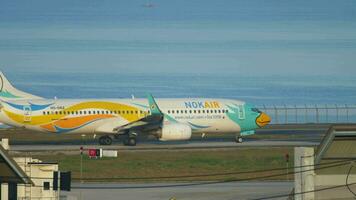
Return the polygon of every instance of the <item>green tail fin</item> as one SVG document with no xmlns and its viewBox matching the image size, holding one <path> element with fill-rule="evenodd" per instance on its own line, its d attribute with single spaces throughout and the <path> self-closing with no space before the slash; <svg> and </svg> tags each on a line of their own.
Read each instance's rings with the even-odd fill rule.
<svg viewBox="0 0 356 200">
<path fill-rule="evenodd" d="M 156 115 L 154 114 L 159 114 L 161 115 L 162 113 L 157 104 L 154 98 L 151 94 L 149 94 L 147 95 L 149 106 L 149 107 L 151 114 Z"/>
</svg>

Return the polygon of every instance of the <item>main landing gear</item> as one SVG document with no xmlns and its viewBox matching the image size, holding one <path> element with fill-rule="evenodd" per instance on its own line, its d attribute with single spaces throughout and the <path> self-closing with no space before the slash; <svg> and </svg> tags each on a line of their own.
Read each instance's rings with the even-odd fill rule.
<svg viewBox="0 0 356 200">
<path fill-rule="evenodd" d="M 125 135 L 114 135 L 115 140 L 116 139 L 120 139 L 119 138 L 123 137 L 123 144 L 126 146 L 136 146 L 137 141 L 136 134 L 129 134 Z M 113 141 L 113 138 L 110 136 L 108 135 L 104 135 L 106 136 L 101 136 L 99 139 L 99 144 L 102 145 L 111 145 Z"/>
<path fill-rule="evenodd" d="M 139 135 L 135 132 L 131 132 L 131 131 L 126 134 L 124 136 L 123 144 L 126 146 L 136 146 L 137 140 L 137 135 Z"/>
<path fill-rule="evenodd" d="M 132 137 L 128 136 L 128 137 L 124 139 L 123 144 L 126 146 L 136 146 L 137 141 L 136 137 Z"/>
<path fill-rule="evenodd" d="M 104 135 L 106 136 L 101 136 L 99 139 L 99 144 L 102 145 L 111 145 L 113 140 L 112 139 L 109 135 Z"/>
<path fill-rule="evenodd" d="M 137 133 L 131 132 L 130 133 L 122 134 L 108 135 L 101 136 L 99 139 L 99 144 L 102 145 L 111 145 L 113 141 L 113 139 L 122 139 L 125 146 L 136 146 L 137 140 Z"/>
<path fill-rule="evenodd" d="M 243 138 L 240 136 L 235 136 L 235 142 L 238 143 L 242 143 L 243 142 Z"/>
</svg>

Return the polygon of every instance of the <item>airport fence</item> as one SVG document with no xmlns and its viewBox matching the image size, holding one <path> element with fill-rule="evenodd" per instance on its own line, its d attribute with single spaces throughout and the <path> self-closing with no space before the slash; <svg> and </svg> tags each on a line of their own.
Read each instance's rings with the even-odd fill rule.
<svg viewBox="0 0 356 200">
<path fill-rule="evenodd" d="M 315 123 L 356 123 L 356 105 L 338 105 L 334 104 L 334 105 L 280 105 L 265 106 L 267 105 L 257 106 L 260 110 L 268 114 L 272 119 L 271 124 L 292 124 Z"/>
</svg>

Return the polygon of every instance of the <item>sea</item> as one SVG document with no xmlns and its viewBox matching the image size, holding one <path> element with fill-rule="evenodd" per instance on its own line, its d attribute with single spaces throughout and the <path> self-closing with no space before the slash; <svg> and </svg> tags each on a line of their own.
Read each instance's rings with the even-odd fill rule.
<svg viewBox="0 0 356 200">
<path fill-rule="evenodd" d="M 217 98 L 228 98 L 242 100 L 259 106 L 266 105 L 270 106 L 277 105 L 332 105 L 336 104 L 341 105 L 352 105 L 356 104 L 356 77 L 310 76 L 244 76 L 224 75 L 202 74 L 155 74 L 133 73 L 109 72 L 95 73 L 45 72 L 46 71 L 33 73 L 27 72 L 9 72 L 6 74 L 12 83 L 17 87 L 25 91 L 47 98 L 130 98 L 145 98 L 148 93 L 158 98 L 192 98 L 196 97 Z"/>
</svg>

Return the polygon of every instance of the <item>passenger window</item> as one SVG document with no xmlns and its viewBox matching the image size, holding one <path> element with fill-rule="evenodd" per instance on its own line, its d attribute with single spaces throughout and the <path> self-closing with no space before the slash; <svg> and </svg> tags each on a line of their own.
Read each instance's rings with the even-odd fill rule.
<svg viewBox="0 0 356 200">
<path fill-rule="evenodd" d="M 46 115 L 46 113 L 47 112 L 43 111 L 43 115 Z"/>
<path fill-rule="evenodd" d="M 185 114 L 187 114 L 187 110 L 185 110 Z"/>
<path fill-rule="evenodd" d="M 199 109 L 198 111 L 199 115 L 201 111 Z"/>
<path fill-rule="evenodd" d="M 196 110 L 192 111 L 195 113 L 196 113 Z"/>
<path fill-rule="evenodd" d="M 138 114 L 138 111 L 135 111 L 135 114 Z"/>
<path fill-rule="evenodd" d="M 192 110 L 189 110 L 189 113 L 192 113 Z"/>
</svg>

